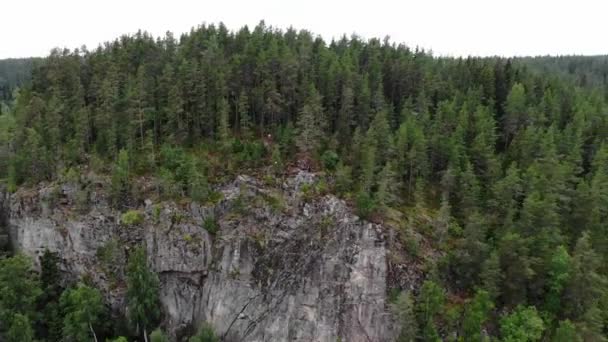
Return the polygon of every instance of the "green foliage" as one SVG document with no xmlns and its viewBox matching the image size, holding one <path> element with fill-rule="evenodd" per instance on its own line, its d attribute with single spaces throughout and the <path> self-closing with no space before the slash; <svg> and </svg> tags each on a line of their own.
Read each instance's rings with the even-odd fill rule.
<svg viewBox="0 0 608 342">
<path fill-rule="evenodd" d="M 527 307 L 519 306 L 511 313 L 503 316 L 500 321 L 500 330 L 503 338 L 502 340 L 506 342 L 518 342 L 539 341 L 545 328 L 544 323 L 534 307 Z"/>
<path fill-rule="evenodd" d="M 284 168 L 283 157 L 282 157 L 280 149 L 278 145 L 274 145 L 272 149 L 271 158 L 271 165 L 274 175 L 279 175 L 283 172 Z"/>
<path fill-rule="evenodd" d="M 97 249 L 96 254 L 97 257 L 102 264 L 108 266 L 116 263 L 120 247 L 118 241 L 115 239 L 111 239 L 102 246 Z"/>
<path fill-rule="evenodd" d="M 127 267 L 127 296 L 128 314 L 130 321 L 135 328 L 137 334 L 147 334 L 146 329 L 154 324 L 159 317 L 160 313 L 159 300 L 158 296 L 159 290 L 159 280 L 157 274 L 152 271 L 148 268 L 146 253 L 144 247 L 139 246 L 130 255 Z"/>
<path fill-rule="evenodd" d="M 564 290 L 570 277 L 571 267 L 571 259 L 565 247 L 560 245 L 554 252 L 549 265 L 549 280 L 546 304 L 546 310 L 555 315 L 559 314 L 559 311 L 561 307 L 561 298 Z"/>
<path fill-rule="evenodd" d="M 219 228 L 219 224 L 216 218 L 212 216 L 207 216 L 203 221 L 203 227 L 209 234 L 214 235 L 218 232 Z"/>
<path fill-rule="evenodd" d="M 283 211 L 285 208 L 285 203 L 283 198 L 282 198 L 280 194 L 275 194 L 271 195 L 267 195 L 263 196 L 263 197 L 265 201 L 270 207 L 273 211 L 278 213 Z"/>
<path fill-rule="evenodd" d="M 128 339 L 125 337 L 121 336 L 111 340 L 111 342 L 128 342 Z"/>
<path fill-rule="evenodd" d="M 521 284 L 526 284 L 534 274 L 529 256 L 529 249 L 524 238 L 518 234 L 512 233 L 507 233 L 499 243 L 498 251 L 500 266 L 502 270 L 501 278 L 502 282 L 500 285 L 502 298 L 506 303 L 515 304 L 523 302 L 527 295 L 526 288 L 521 286 Z"/>
<path fill-rule="evenodd" d="M 353 190 L 352 167 L 345 165 L 341 162 L 339 162 L 336 167 L 335 176 L 336 177 L 335 182 L 335 191 L 339 194 L 344 195 Z"/>
<path fill-rule="evenodd" d="M 119 153 L 117 162 L 113 169 L 112 174 L 111 190 L 113 203 L 116 207 L 125 206 L 130 197 L 131 186 L 130 179 L 130 165 L 128 152 L 123 148 Z"/>
<path fill-rule="evenodd" d="M 365 219 L 369 218 L 376 208 L 376 204 L 373 199 L 368 192 L 362 190 L 357 194 L 356 199 L 356 207 L 358 215 Z"/>
<path fill-rule="evenodd" d="M 396 181 L 393 163 L 387 162 L 378 175 L 377 184 L 377 189 L 374 197 L 374 201 L 376 205 L 380 208 L 384 210 L 389 207 L 393 206 L 397 202 L 398 196 L 398 191 L 399 187 Z"/>
<path fill-rule="evenodd" d="M 552 341 L 555 342 L 582 342 L 582 340 L 578 333 L 577 334 L 576 328 L 573 323 L 566 319 L 567 320 L 560 321 L 558 326 L 553 336 Z"/>
<path fill-rule="evenodd" d="M 157 204 L 153 206 L 152 211 L 152 216 L 154 223 L 158 224 L 160 221 L 160 217 L 162 209 L 162 206 L 159 204 Z"/>
<path fill-rule="evenodd" d="M 161 180 L 161 187 L 164 194 L 169 197 L 188 195 L 193 199 L 197 201 L 205 201 L 208 197 L 210 191 L 205 171 L 205 166 L 202 161 L 194 156 L 187 153 L 181 148 L 168 145 L 163 145 L 160 152 L 161 164 L 159 171 L 159 177 Z"/>
<path fill-rule="evenodd" d="M 103 300 L 99 291 L 81 283 L 76 288 L 65 291 L 62 295 L 60 300 L 62 309 L 65 313 L 63 328 L 64 338 L 79 341 L 90 340 L 95 337 L 95 327 L 101 323 L 101 318 L 105 310 Z"/>
<path fill-rule="evenodd" d="M 210 324 L 205 322 L 200 328 L 195 336 L 190 337 L 189 342 L 219 342 L 220 338 L 216 335 L 213 328 Z"/>
<path fill-rule="evenodd" d="M 321 155 L 321 160 L 325 169 L 329 171 L 335 171 L 340 161 L 339 157 L 337 153 L 331 150 L 327 150 Z"/>
<path fill-rule="evenodd" d="M 304 153 L 312 153 L 317 150 L 323 137 L 324 119 L 324 115 L 321 101 L 321 97 L 314 85 L 311 83 L 308 87 L 308 95 L 306 101 L 299 114 L 298 125 L 298 135 L 297 144 L 300 151 Z"/>
<path fill-rule="evenodd" d="M 127 211 L 121 215 L 121 223 L 128 226 L 134 225 L 138 225 L 142 223 L 143 223 L 144 218 L 143 213 L 142 213 L 138 210 L 129 210 Z"/>
<path fill-rule="evenodd" d="M 38 301 L 39 306 L 43 306 L 41 322 L 46 331 L 49 340 L 54 341 L 60 340 L 62 336 L 63 320 L 63 313 L 61 312 L 60 299 L 63 289 L 61 283 L 61 275 L 59 267 L 60 258 L 58 254 L 46 249 L 40 260 L 41 269 L 40 274 L 40 281 L 42 293 Z"/>
<path fill-rule="evenodd" d="M 489 318 L 490 313 L 494 306 L 489 294 L 483 290 L 478 290 L 470 303 L 466 306 L 463 324 L 464 337 L 466 341 L 482 341 L 482 331 L 483 325 Z"/>
<path fill-rule="evenodd" d="M 42 293 L 38 277 L 33 271 L 31 260 L 23 255 L 19 254 L 10 258 L 4 258 L 0 259 L 0 321 L 5 322 L 12 322 L 14 315 L 19 314 L 30 317 L 34 317 L 36 301 Z"/>
<path fill-rule="evenodd" d="M 416 310 L 418 321 L 421 327 L 421 333 L 424 340 L 431 341 L 435 341 L 439 340 L 439 335 L 437 330 L 436 319 L 444 306 L 445 298 L 445 292 L 439 285 L 432 281 L 428 280 L 423 283 L 416 301 Z"/>
<path fill-rule="evenodd" d="M 564 308 L 569 317 L 586 321 L 589 317 L 590 310 L 596 310 L 598 298 L 603 298 L 606 294 L 607 279 L 599 271 L 601 260 L 592 247 L 589 234 L 585 232 L 578 240 L 574 249 L 571 262 L 571 269 L 569 276 L 565 298 Z"/>
<path fill-rule="evenodd" d="M 6 342 L 34 342 L 34 332 L 28 316 L 16 313 L 11 321 L 10 326 L 6 334 Z"/>
<path fill-rule="evenodd" d="M 481 284 L 481 288 L 487 292 L 493 298 L 497 298 L 500 293 L 499 287 L 502 276 L 500 268 L 499 261 L 498 253 L 492 252 L 486 260 L 482 263 L 482 267 L 480 276 Z"/>
<path fill-rule="evenodd" d="M 169 342 L 169 339 L 167 335 L 159 328 L 156 328 L 150 335 L 150 342 Z"/>
<path fill-rule="evenodd" d="M 418 328 L 414 311 L 414 302 L 410 293 L 408 292 L 401 292 L 397 297 L 396 301 L 391 305 L 391 309 L 397 319 L 397 321 L 400 326 L 401 331 L 397 340 L 399 342 L 412 342 L 416 340 Z"/>
</svg>

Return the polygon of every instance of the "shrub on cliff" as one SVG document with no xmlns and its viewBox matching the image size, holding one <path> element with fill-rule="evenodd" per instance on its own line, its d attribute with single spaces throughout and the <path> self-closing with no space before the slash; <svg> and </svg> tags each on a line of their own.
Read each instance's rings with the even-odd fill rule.
<svg viewBox="0 0 608 342">
<path fill-rule="evenodd" d="M 121 223 L 124 225 L 138 225 L 142 223 L 144 219 L 143 215 L 140 211 L 136 210 L 128 210 L 128 211 L 122 214 L 121 217 Z"/>
</svg>

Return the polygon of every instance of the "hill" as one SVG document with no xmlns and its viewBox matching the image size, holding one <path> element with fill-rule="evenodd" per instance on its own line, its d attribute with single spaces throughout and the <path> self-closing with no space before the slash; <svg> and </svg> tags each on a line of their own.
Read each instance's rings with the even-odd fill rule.
<svg viewBox="0 0 608 342">
<path fill-rule="evenodd" d="M 183 206 L 219 203 L 226 185 L 244 175 L 276 191 L 289 189 L 289 180 L 301 172 L 312 173 L 318 181 L 297 188 L 303 201 L 283 207 L 281 200 L 264 197 L 270 211 L 289 207 L 286 221 L 312 220 L 320 231 L 301 229 L 310 235 L 352 229 L 337 238 L 359 241 L 351 246 L 345 240 L 330 246 L 322 260 L 353 265 L 365 258 L 367 270 L 391 266 L 379 274 L 381 313 L 359 301 L 350 321 L 333 316 L 326 321 L 316 305 L 323 276 L 314 272 L 285 298 L 299 298 L 298 314 L 284 316 L 288 339 L 392 340 L 482 339 L 603 341 L 608 314 L 608 231 L 608 108 L 603 57 L 516 59 L 488 58 L 441 58 L 385 40 L 350 38 L 327 42 L 307 31 L 279 30 L 262 24 L 232 32 L 223 25 L 200 26 L 176 39 L 171 33 L 159 39 L 142 32 L 107 43 L 93 51 L 55 51 L 32 70 L 31 83 L 23 87 L 10 111 L 2 116 L 0 177 L 5 179 L 7 192 L 20 198 L 5 215 L 11 219 L 24 213 L 21 204 L 35 203 L 16 226 L 23 232 L 35 218 L 68 218 L 57 236 L 81 236 L 93 246 L 110 235 L 78 223 L 73 205 L 89 215 L 144 229 L 124 247 L 134 255 L 130 273 L 119 274 L 117 282 L 130 288 L 112 314 L 128 316 L 136 327 L 161 327 L 187 335 L 207 321 L 223 337 L 234 326 L 246 336 L 260 321 L 245 325 L 234 305 L 221 301 L 186 312 L 188 321 L 173 321 L 187 310 L 165 295 L 174 286 L 192 286 L 192 278 L 177 276 L 168 286 L 156 240 L 145 235 L 154 228 L 152 208 L 143 217 L 137 213 L 157 202 Z M 242 280 L 263 297 L 264 313 L 282 312 L 268 298 L 273 272 L 291 267 L 291 251 L 303 251 L 288 243 L 278 245 L 266 273 Z M 47 248 L 59 254 L 61 269 L 69 270 L 69 277 L 61 283 L 71 291 L 98 291 L 108 299 L 114 289 L 101 286 L 94 269 L 75 266 L 51 243 L 28 250 Z M 314 221 L 304 203 L 332 196 L 356 215 L 357 227 L 380 226 L 376 234 L 341 226 L 327 210 L 315 211 Z M 15 305 L 4 310 L 14 324 L 50 324 Z M 359 248 L 362 240 L 388 249 L 381 257 L 333 250 Z M 371 286 L 378 280 L 354 270 L 333 269 L 338 276 Z M 99 320 L 93 328 L 139 338 L 145 333 L 133 327 L 102 327 Z M 221 224 L 212 242 L 230 241 L 232 230 Z M 284 330 L 265 325 L 269 340 L 285 340 Z M 288 238 L 284 228 L 264 231 L 274 242 Z M 204 254 L 218 262 L 247 251 L 239 249 L 226 254 Z M 71 206 L 54 213 L 44 204 L 46 199 Z M 203 278 L 192 295 L 207 295 L 204 283 L 218 278 Z M 231 206 L 255 207 L 255 199 L 243 198 Z M 177 214 L 166 223 L 172 227 L 189 218 Z M 61 184 L 72 183 L 78 196 L 71 198 Z M 0 289 L 12 287 L 14 279 L 0 279 Z M 310 243 L 309 255 L 319 257 L 317 244 Z M 183 239 L 199 242 L 187 227 Z M 232 296 L 229 286 L 217 296 Z M 261 215 L 270 227 L 278 222 Z M 17 238 L 15 248 L 28 251 Z M 134 280 L 140 276 L 151 280 L 142 284 Z M 78 279 L 90 288 L 74 287 Z M 375 242 L 364 240 L 381 233 Z M 73 324 L 66 315 L 63 324 Z M 224 317 L 234 317 L 227 326 Z"/>
</svg>

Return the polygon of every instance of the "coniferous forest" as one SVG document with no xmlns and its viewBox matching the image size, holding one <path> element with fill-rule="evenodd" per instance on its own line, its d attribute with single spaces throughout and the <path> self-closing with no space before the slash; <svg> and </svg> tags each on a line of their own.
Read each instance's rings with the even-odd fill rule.
<svg viewBox="0 0 608 342">
<path fill-rule="evenodd" d="M 167 198 L 187 197 L 200 202 L 212 199 L 214 187 L 244 173 L 279 179 L 293 167 L 303 167 L 323 175 L 323 190 L 345 199 L 362 218 L 392 226 L 410 255 L 424 265 L 425 279 L 417 290 L 391 289 L 392 306 L 404 327 L 399 341 L 605 341 L 608 330 L 608 65 L 605 57 L 481 58 L 444 58 L 386 40 L 347 37 L 329 42 L 307 31 L 278 30 L 263 23 L 233 31 L 222 25 L 202 25 L 177 38 L 169 33 L 158 39 L 144 32 L 118 38 L 95 49 L 53 50 L 47 58 L 35 61 L 29 82 L 4 97 L 0 122 L 0 175 L 10 192 L 86 172 L 107 176 L 113 207 L 122 212 L 144 200 L 132 181 L 143 177 L 153 183 L 158 195 Z M 103 303 L 97 290 L 82 284 L 61 292 L 53 282 L 53 255 L 48 255 L 41 275 L 29 274 L 29 260 L 20 255 L 0 260 L 0 307 L 1 329 L 10 341 L 57 340 L 87 341 L 90 323 L 83 316 L 102 321 Z M 133 281 L 147 275 L 149 286 L 158 286 L 139 254 L 130 261 Z M 134 303 L 147 302 L 133 290 L 129 295 Z"/>
</svg>

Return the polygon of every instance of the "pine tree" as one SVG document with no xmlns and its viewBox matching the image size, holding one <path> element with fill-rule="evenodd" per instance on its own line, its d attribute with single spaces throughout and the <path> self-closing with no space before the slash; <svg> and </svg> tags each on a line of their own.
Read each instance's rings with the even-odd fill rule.
<svg viewBox="0 0 608 342">
<path fill-rule="evenodd" d="M 383 110 L 376 113 L 376 114 L 367 133 L 369 143 L 373 145 L 376 151 L 376 163 L 378 169 L 380 169 L 388 159 L 391 153 L 391 131 L 388 123 L 386 111 Z"/>
<path fill-rule="evenodd" d="M 343 87 L 340 104 L 341 103 L 338 115 L 336 131 L 338 132 L 338 140 L 342 149 L 346 149 L 349 145 L 351 138 L 351 130 L 354 125 L 355 120 L 354 115 L 354 92 L 351 86 L 347 84 Z"/>
<path fill-rule="evenodd" d="M 499 243 L 498 250 L 501 268 L 503 270 L 502 287 L 501 292 L 503 301 L 508 304 L 515 305 L 519 303 L 524 303 L 527 297 L 526 289 L 528 282 L 533 276 L 534 272 L 531 266 L 531 261 L 529 255 L 529 251 L 526 241 L 519 235 L 515 233 L 507 233 L 501 239 Z"/>
<path fill-rule="evenodd" d="M 480 275 L 481 284 L 480 288 L 484 290 L 489 294 L 492 299 L 495 299 L 499 297 L 501 293 L 500 290 L 500 286 L 503 275 L 500 268 L 500 262 L 498 253 L 494 250 L 489 256 L 483 263 Z"/>
<path fill-rule="evenodd" d="M 489 200 L 489 206 L 495 214 L 497 223 L 501 226 L 507 227 L 511 226 L 518 211 L 523 192 L 522 180 L 517 165 L 513 163 L 508 168 L 504 177 L 493 185 L 492 192 L 493 198 Z"/>
<path fill-rule="evenodd" d="M 607 281 L 605 277 L 598 272 L 601 266 L 601 259 L 596 253 L 592 247 L 589 233 L 585 232 L 577 241 L 572 257 L 570 277 L 565 289 L 564 304 L 564 309 L 568 317 L 576 321 L 584 318 L 586 312 L 592 308 L 599 298 L 605 295 Z"/>
<path fill-rule="evenodd" d="M 390 306 L 397 319 L 397 321 L 400 327 L 400 332 L 397 341 L 400 342 L 414 342 L 417 336 L 418 330 L 415 314 L 414 302 L 410 292 L 403 292 L 398 295 L 396 302 Z"/>
<path fill-rule="evenodd" d="M 549 280 L 545 306 L 547 311 L 555 315 L 558 315 L 561 308 L 561 299 L 563 291 L 569 280 L 571 271 L 571 258 L 564 246 L 559 246 L 554 252 L 549 265 L 549 270 L 548 272 Z"/>
<path fill-rule="evenodd" d="M 582 340 L 578 333 L 577 334 L 576 328 L 571 321 L 566 319 L 567 320 L 560 321 L 558 326 L 553 336 L 552 341 L 557 342 L 582 342 Z"/>
<path fill-rule="evenodd" d="M 371 194 L 374 183 L 376 166 L 377 162 L 376 155 L 376 146 L 370 138 L 370 135 L 368 135 L 361 144 L 360 149 L 360 162 L 359 189 L 362 191 L 367 192 Z"/>
<path fill-rule="evenodd" d="M 249 106 L 248 99 L 247 95 L 243 92 L 241 92 L 238 102 L 239 126 L 240 131 L 242 138 L 248 140 L 253 137 L 252 128 L 252 122 L 251 117 L 249 111 Z"/>
<path fill-rule="evenodd" d="M 513 312 L 502 317 L 500 321 L 500 330 L 503 337 L 503 341 L 508 342 L 535 341 L 539 341 L 546 326 L 534 307 L 528 307 L 518 306 Z"/>
<path fill-rule="evenodd" d="M 220 145 L 223 150 L 227 149 L 229 145 L 230 132 L 229 121 L 229 110 L 227 101 L 221 98 L 219 108 L 219 119 L 217 131 Z"/>
<path fill-rule="evenodd" d="M 112 156 L 117 154 L 119 146 L 118 143 L 117 109 L 119 100 L 119 89 L 116 66 L 111 64 L 105 78 L 101 81 L 101 85 L 98 96 L 98 105 L 94 120 L 96 130 L 95 134 L 99 136 L 97 140 L 96 149 L 99 154 L 106 156 Z"/>
<path fill-rule="evenodd" d="M 459 175 L 459 191 L 458 191 L 460 199 L 459 207 L 464 218 L 478 211 L 481 203 L 481 188 L 478 179 L 473 170 L 473 167 L 471 163 L 467 162 L 464 170 Z"/>
<path fill-rule="evenodd" d="M 119 152 L 117 161 L 112 172 L 112 181 L 111 186 L 113 205 L 117 207 L 125 206 L 129 201 L 131 189 L 130 176 L 130 164 L 128 152 L 123 149 Z"/>
<path fill-rule="evenodd" d="M 473 124 L 472 133 L 474 137 L 468 150 L 468 154 L 473 165 L 476 173 L 480 175 L 487 184 L 496 177 L 500 167 L 495 155 L 496 133 L 496 125 L 492 114 L 487 107 L 478 106 L 473 115 Z"/>
<path fill-rule="evenodd" d="M 299 132 L 297 140 L 297 145 L 301 153 L 314 153 L 320 145 L 322 137 L 324 124 L 323 121 L 323 109 L 321 105 L 321 98 L 314 86 L 311 84 L 309 88 L 309 94 L 307 99 L 299 114 L 298 123 L 297 127 Z"/>
<path fill-rule="evenodd" d="M 42 294 L 39 300 L 40 304 L 45 306 L 42 312 L 42 322 L 46 330 L 49 340 L 53 341 L 57 341 L 61 340 L 63 323 L 59 302 L 62 290 L 61 281 L 61 276 L 59 266 L 60 259 L 57 253 L 46 250 L 40 259 L 40 279 Z"/>
<path fill-rule="evenodd" d="M 418 320 L 422 331 L 422 336 L 425 341 L 434 341 L 439 340 L 439 337 L 435 321 L 436 317 L 443 308 L 445 299 L 445 292 L 440 286 L 432 281 L 427 280 L 423 284 L 420 290 L 416 303 L 416 308 Z"/>
<path fill-rule="evenodd" d="M 137 71 L 136 76 L 129 84 L 128 94 L 131 117 L 130 121 L 131 131 L 130 138 L 136 141 L 133 145 L 143 149 L 145 142 L 145 136 L 144 134 L 147 130 L 146 124 L 147 114 L 150 110 L 148 103 L 148 97 L 146 92 L 145 75 L 145 71 L 143 66 L 140 66 Z"/>
<path fill-rule="evenodd" d="M 465 311 L 465 315 L 463 323 L 464 338 L 468 341 L 483 341 L 482 332 L 483 324 L 489 319 L 489 315 L 494 306 L 490 296 L 485 290 L 478 290 L 472 300 L 467 306 Z"/>
<path fill-rule="evenodd" d="M 378 175 L 375 197 L 375 202 L 380 209 L 385 210 L 395 204 L 398 198 L 397 191 L 396 191 L 399 187 L 396 181 L 394 168 L 393 163 L 387 162 Z"/>
<path fill-rule="evenodd" d="M 504 140 L 507 145 L 510 143 L 513 137 L 518 131 L 521 128 L 527 123 L 527 113 L 525 93 L 525 89 L 523 85 L 519 83 L 515 83 L 512 87 L 507 97 L 505 105 L 505 116 L 503 120 L 504 132 Z"/>
<path fill-rule="evenodd" d="M 178 83 L 173 83 L 169 89 L 166 112 L 168 120 L 167 130 L 165 136 L 169 136 L 169 141 L 180 143 L 186 141 L 186 126 L 184 108 L 184 102 Z"/>
</svg>

